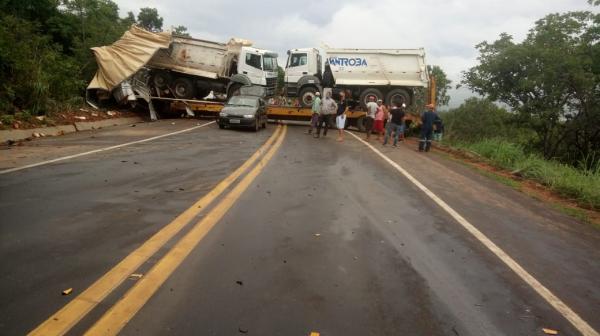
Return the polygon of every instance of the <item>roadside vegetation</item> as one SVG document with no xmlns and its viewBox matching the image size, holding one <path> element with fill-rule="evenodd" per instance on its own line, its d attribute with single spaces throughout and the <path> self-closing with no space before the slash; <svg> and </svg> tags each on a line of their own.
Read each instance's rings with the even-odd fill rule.
<svg viewBox="0 0 600 336">
<path fill-rule="evenodd" d="M 462 83 L 485 98 L 470 98 L 459 107 L 441 114 L 445 124 L 445 144 L 476 153 L 495 166 L 509 171 L 518 176 L 535 180 L 564 197 L 575 200 L 580 206 L 600 211 L 600 14 L 589 11 L 551 14 L 537 21 L 523 42 L 516 43 L 510 35 L 502 34 L 499 39 L 491 43 L 486 41 L 477 45 L 479 64 L 464 72 Z"/>
<path fill-rule="evenodd" d="M 86 86 L 96 72 L 96 63 L 90 48 L 110 44 L 117 40 L 134 22 L 153 32 L 162 30 L 163 21 L 155 8 L 141 8 L 137 17 L 131 11 L 125 18 L 119 17 L 117 4 L 109 0 L 2 0 L 0 4 L 0 81 L 0 122 L 5 126 L 21 121 L 28 122 L 36 122 L 35 116 L 50 116 L 54 113 L 82 107 Z M 187 27 L 179 26 L 174 29 L 175 33 L 187 35 Z"/>
</svg>

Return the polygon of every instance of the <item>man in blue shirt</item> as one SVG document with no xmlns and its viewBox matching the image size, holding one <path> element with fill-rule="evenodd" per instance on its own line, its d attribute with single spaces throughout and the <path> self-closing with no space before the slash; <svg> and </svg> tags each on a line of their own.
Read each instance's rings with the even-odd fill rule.
<svg viewBox="0 0 600 336">
<path fill-rule="evenodd" d="M 419 144 L 419 151 L 422 152 L 424 151 L 427 152 L 430 150 L 432 137 L 433 127 L 434 121 L 436 120 L 437 116 L 434 110 L 434 106 L 435 105 L 431 104 L 426 105 L 427 110 L 421 114 L 421 119 L 422 123 Z"/>
</svg>

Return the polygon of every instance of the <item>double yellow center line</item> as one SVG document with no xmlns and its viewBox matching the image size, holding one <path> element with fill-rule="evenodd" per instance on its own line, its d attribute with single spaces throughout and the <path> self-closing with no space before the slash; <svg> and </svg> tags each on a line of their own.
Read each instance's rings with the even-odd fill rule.
<svg viewBox="0 0 600 336">
<path fill-rule="evenodd" d="M 226 196 L 202 219 L 140 280 L 107 312 L 87 331 L 86 335 L 116 335 L 159 288 L 210 230 L 226 213 L 260 173 L 281 146 L 287 131 L 286 126 L 278 126 L 273 135 L 243 164 L 208 193 L 129 255 L 83 292 L 28 334 L 31 335 L 63 335 L 67 332 L 134 272 L 172 238 L 185 227 L 202 211 L 226 190 L 260 158 L 258 162 Z"/>
</svg>

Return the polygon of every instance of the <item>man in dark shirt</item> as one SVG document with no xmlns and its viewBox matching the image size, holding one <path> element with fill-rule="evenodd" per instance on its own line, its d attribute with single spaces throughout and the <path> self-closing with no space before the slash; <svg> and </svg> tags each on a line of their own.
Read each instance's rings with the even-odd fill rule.
<svg viewBox="0 0 600 336">
<path fill-rule="evenodd" d="M 421 119 L 422 123 L 419 144 L 419 151 L 422 152 L 424 151 L 427 152 L 430 150 L 432 137 L 433 127 L 434 121 L 436 120 L 437 116 L 434 110 L 434 105 L 428 104 L 426 106 L 427 110 L 421 114 Z"/>
<path fill-rule="evenodd" d="M 394 133 L 394 139 L 393 146 L 396 148 L 399 136 L 403 135 L 404 129 L 404 123 L 405 113 L 403 107 L 394 106 L 390 111 L 391 117 L 390 123 L 386 129 L 386 133 L 384 139 L 383 145 L 386 145 L 391 134 Z"/>
</svg>

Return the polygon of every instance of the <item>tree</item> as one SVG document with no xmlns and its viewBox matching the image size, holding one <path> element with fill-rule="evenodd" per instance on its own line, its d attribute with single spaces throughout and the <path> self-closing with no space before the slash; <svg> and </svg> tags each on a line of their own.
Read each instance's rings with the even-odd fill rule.
<svg viewBox="0 0 600 336">
<path fill-rule="evenodd" d="M 128 27 L 136 23 L 136 19 L 134 13 L 130 11 L 126 14 L 128 15 L 123 19 L 123 25 L 124 25 Z"/>
<path fill-rule="evenodd" d="M 444 71 L 439 66 L 436 65 L 432 66 L 428 66 L 429 73 L 435 78 L 436 86 L 436 104 L 439 106 L 447 106 L 449 103 L 451 97 L 446 94 L 451 87 L 452 81 L 448 79 Z"/>
<path fill-rule="evenodd" d="M 137 21 L 140 26 L 149 31 L 158 32 L 162 30 L 163 18 L 159 16 L 158 12 L 156 8 L 151 8 L 145 7 L 147 8 L 141 8 L 137 18 Z"/>
<path fill-rule="evenodd" d="M 178 26 L 173 28 L 173 34 L 176 35 L 186 37 L 191 37 L 191 36 L 188 32 L 188 28 L 182 25 L 180 25 Z"/>
<path fill-rule="evenodd" d="M 600 127 L 597 121 L 600 113 L 600 44 L 600 15 L 589 12 L 572 12 L 561 14 L 551 14 L 538 21 L 522 43 L 514 43 L 510 35 L 502 34 L 498 40 L 492 43 L 483 42 L 477 46 L 480 53 L 478 59 L 480 63 L 463 74 L 463 83 L 474 91 L 486 96 L 491 100 L 504 102 L 514 110 L 521 122 L 534 130 L 537 135 L 537 140 L 534 144 L 546 158 L 558 158 L 571 163 L 577 162 L 589 157 L 596 157 L 595 161 L 600 160 Z"/>
</svg>

